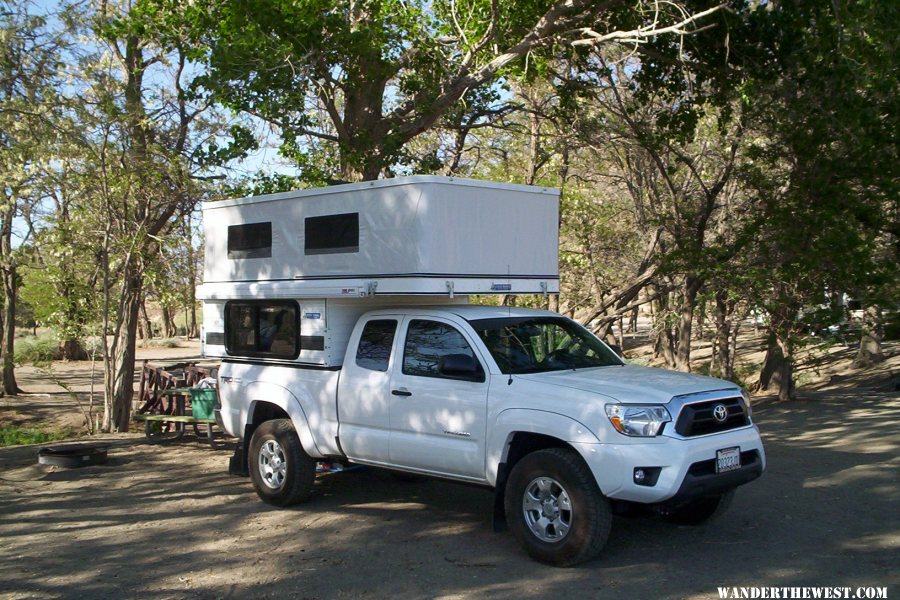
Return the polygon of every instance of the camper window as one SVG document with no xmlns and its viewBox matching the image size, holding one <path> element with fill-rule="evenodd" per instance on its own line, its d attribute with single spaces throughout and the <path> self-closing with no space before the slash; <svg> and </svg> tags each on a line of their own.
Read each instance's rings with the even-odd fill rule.
<svg viewBox="0 0 900 600">
<path fill-rule="evenodd" d="M 305 218 L 304 246 L 306 255 L 338 253 L 354 253 L 359 251 L 359 213 L 341 214 Z"/>
<path fill-rule="evenodd" d="M 249 356 L 259 356 L 277 358 L 296 358 L 300 350 L 298 313 L 296 303 L 289 301 L 243 301 L 227 303 L 225 308 L 226 316 L 225 336 L 226 340 L 226 350 L 230 355 Z"/>
<path fill-rule="evenodd" d="M 272 235 L 272 222 L 263 222 L 250 224 L 234 225 L 228 227 L 228 238 L 227 243 L 229 259 L 267 258 L 271 257 Z"/>
</svg>

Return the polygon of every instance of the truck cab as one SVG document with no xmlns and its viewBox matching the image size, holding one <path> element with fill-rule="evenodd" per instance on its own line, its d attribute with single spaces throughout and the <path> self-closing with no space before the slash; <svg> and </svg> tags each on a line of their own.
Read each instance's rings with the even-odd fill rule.
<svg viewBox="0 0 900 600">
<path fill-rule="evenodd" d="M 517 308 L 460 305 L 382 309 L 363 313 L 352 330 L 341 370 L 319 375 L 316 388 L 304 370 L 250 367 L 227 361 L 221 369 L 223 410 L 239 415 L 249 442 L 249 466 L 263 499 L 278 504 L 303 500 L 312 490 L 311 482 L 289 495 L 294 468 L 288 450 L 290 435 L 297 436 L 298 450 L 311 459 L 338 460 L 482 485 L 496 490 L 499 513 L 533 557 L 554 564 L 573 564 L 600 550 L 614 510 L 637 506 L 655 510 L 676 522 L 699 523 L 724 510 L 735 488 L 760 476 L 765 466 L 765 455 L 745 392 L 733 384 L 717 379 L 626 364 L 611 349 L 576 322 L 552 312 Z M 303 409 L 284 419 L 287 430 L 263 443 L 255 414 L 266 420 L 280 413 L 260 410 L 270 402 L 248 398 L 245 389 L 263 384 L 263 379 L 280 381 L 285 390 L 316 390 L 319 406 L 296 396 L 290 403 Z M 285 467 L 280 480 L 265 479 L 274 462 Z M 227 384 L 237 375 L 245 388 L 236 391 Z M 590 539 L 574 549 L 561 542 Z M 272 497 L 273 484 L 285 496 Z M 581 531 L 593 522 L 595 531 Z"/>
</svg>

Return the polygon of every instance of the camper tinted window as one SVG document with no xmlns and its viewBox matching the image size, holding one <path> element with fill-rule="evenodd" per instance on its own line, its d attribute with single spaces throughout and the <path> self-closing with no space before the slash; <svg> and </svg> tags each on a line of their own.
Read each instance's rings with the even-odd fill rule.
<svg viewBox="0 0 900 600">
<path fill-rule="evenodd" d="M 228 226 L 228 258 L 233 259 L 260 258 L 271 258 L 272 234 L 271 222 L 249 224 Z"/>
<path fill-rule="evenodd" d="M 276 358 L 296 358 L 299 352 L 299 323 L 296 303 L 288 301 L 280 302 L 269 302 L 230 302 L 226 304 L 226 325 L 225 329 L 226 349 L 229 355 L 252 356 L 262 356 Z"/>
<path fill-rule="evenodd" d="M 305 253 L 309 255 L 335 253 L 351 253 L 359 251 L 359 213 L 347 213 L 345 214 L 331 215 L 316 217 L 309 217 L 305 219 Z"/>
</svg>

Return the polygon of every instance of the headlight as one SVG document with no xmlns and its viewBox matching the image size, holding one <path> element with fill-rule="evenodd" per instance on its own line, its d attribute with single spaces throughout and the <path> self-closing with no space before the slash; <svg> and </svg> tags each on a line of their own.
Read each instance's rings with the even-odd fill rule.
<svg viewBox="0 0 900 600">
<path fill-rule="evenodd" d="M 652 437 L 658 435 L 665 423 L 671 421 L 671 416 L 665 407 L 660 405 L 643 405 L 609 404 L 605 408 L 607 415 L 615 429 L 624 435 L 640 437 Z"/>
</svg>

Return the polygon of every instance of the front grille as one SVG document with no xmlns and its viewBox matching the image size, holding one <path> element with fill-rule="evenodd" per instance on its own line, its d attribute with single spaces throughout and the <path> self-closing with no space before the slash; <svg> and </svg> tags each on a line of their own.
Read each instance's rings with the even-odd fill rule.
<svg viewBox="0 0 900 600">
<path fill-rule="evenodd" d="M 697 436 L 729 430 L 745 426 L 750 423 L 741 397 L 734 397 L 684 405 L 675 425 L 676 432 L 685 437 Z M 724 421 L 720 421 L 714 417 L 714 408 L 720 404 L 725 406 L 728 414 Z"/>
</svg>

